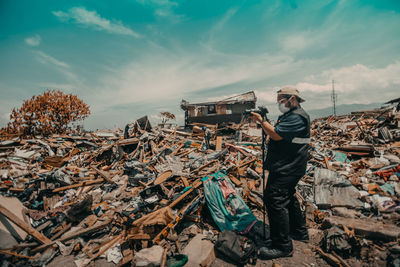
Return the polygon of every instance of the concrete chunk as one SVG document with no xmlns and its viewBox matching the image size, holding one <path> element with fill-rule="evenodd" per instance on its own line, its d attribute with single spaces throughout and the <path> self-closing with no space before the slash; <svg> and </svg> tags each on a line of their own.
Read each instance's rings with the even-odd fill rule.
<svg viewBox="0 0 400 267">
<path fill-rule="evenodd" d="M 381 222 L 375 221 L 371 219 L 367 220 L 356 219 L 352 218 L 346 218 L 335 216 L 327 217 L 324 221 L 323 226 L 328 227 L 334 226 L 334 225 L 342 227 L 344 225 L 349 228 L 354 230 L 356 235 L 360 235 L 372 240 L 379 240 L 388 241 L 397 240 L 400 236 L 400 227 L 393 224 L 384 224 Z"/>
<path fill-rule="evenodd" d="M 188 255 L 188 261 L 185 266 L 186 267 L 210 266 L 215 260 L 214 245 L 211 241 L 207 240 L 203 234 L 197 234 L 189 243 L 184 249 L 183 254 Z"/>
<path fill-rule="evenodd" d="M 134 261 L 136 267 L 151 267 L 160 266 L 161 264 L 162 259 L 164 251 L 164 248 L 160 246 L 154 246 L 150 248 L 146 248 L 141 250 L 135 254 Z"/>
</svg>

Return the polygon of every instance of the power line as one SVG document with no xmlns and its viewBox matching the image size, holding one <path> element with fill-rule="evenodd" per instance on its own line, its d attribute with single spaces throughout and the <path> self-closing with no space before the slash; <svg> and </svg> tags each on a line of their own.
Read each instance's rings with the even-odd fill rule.
<svg viewBox="0 0 400 267">
<path fill-rule="evenodd" d="M 334 84 L 334 80 L 332 80 L 332 90 L 331 99 L 333 103 L 333 112 L 334 116 L 338 115 L 336 113 L 336 108 L 337 94 L 335 92 Z"/>
</svg>

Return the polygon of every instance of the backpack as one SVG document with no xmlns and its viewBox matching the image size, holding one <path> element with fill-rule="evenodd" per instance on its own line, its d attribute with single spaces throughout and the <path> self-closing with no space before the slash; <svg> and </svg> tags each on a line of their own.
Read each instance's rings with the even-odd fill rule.
<svg viewBox="0 0 400 267">
<path fill-rule="evenodd" d="M 257 251 L 255 243 L 247 237 L 239 235 L 236 232 L 225 230 L 218 237 L 217 241 L 215 242 L 214 249 L 217 256 L 229 262 L 237 264 L 244 265 L 248 263 L 255 264 L 257 259 Z"/>
</svg>

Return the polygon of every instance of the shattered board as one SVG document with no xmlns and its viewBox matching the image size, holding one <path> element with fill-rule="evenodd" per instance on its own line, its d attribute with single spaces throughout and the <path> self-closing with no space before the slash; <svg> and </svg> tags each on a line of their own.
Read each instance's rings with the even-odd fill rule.
<svg viewBox="0 0 400 267">
<path fill-rule="evenodd" d="M 364 204 L 358 199 L 360 196 L 359 191 L 346 179 L 337 173 L 326 169 L 320 168 L 316 168 L 314 176 L 314 201 L 317 206 L 322 209 L 327 209 L 327 208 L 340 206 L 347 207 L 360 207 Z"/>
</svg>

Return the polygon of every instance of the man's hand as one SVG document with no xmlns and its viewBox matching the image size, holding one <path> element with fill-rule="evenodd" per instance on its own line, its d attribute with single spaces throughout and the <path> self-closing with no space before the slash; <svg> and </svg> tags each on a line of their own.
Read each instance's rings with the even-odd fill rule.
<svg viewBox="0 0 400 267">
<path fill-rule="evenodd" d="M 259 113 L 251 112 L 252 117 L 251 118 L 255 121 L 259 121 L 257 122 L 261 123 L 263 122 L 263 118 L 262 117 Z"/>
</svg>

